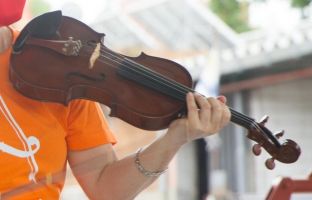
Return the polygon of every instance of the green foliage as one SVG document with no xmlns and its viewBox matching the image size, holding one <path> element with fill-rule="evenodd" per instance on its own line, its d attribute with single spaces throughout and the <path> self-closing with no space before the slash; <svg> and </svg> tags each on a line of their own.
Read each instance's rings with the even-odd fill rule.
<svg viewBox="0 0 312 200">
<path fill-rule="evenodd" d="M 209 5 L 213 12 L 214 12 L 228 25 L 234 30 L 237 32 L 244 32 L 250 30 L 250 28 L 248 25 L 248 4 L 245 2 L 240 2 L 236 0 L 210 0 L 210 1 Z"/>
<path fill-rule="evenodd" d="M 44 0 L 30 0 L 30 10 L 32 15 L 35 16 L 42 14 L 46 12 L 50 11 L 50 4 Z"/>
<path fill-rule="evenodd" d="M 311 0 L 291 0 L 291 3 L 293 7 L 303 8 L 307 6 L 311 3 Z"/>
<path fill-rule="evenodd" d="M 303 19 L 307 18 L 309 14 L 307 13 L 305 8 L 311 3 L 311 0 L 291 0 L 291 5 L 294 7 L 296 7 L 300 9 L 301 11 L 301 18 Z"/>
</svg>

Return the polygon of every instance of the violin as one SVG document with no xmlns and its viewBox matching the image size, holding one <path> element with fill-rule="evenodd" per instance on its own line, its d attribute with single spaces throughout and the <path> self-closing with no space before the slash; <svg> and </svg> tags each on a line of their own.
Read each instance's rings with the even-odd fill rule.
<svg viewBox="0 0 312 200">
<path fill-rule="evenodd" d="M 66 105 L 73 99 L 87 99 L 105 104 L 111 108 L 110 116 L 118 118 L 136 127 L 147 130 L 156 130 L 165 129 L 175 119 L 185 116 L 186 112 L 186 102 L 185 97 L 188 92 L 194 92 L 192 78 L 184 67 L 168 59 L 150 56 L 143 53 L 137 57 L 131 57 L 114 52 L 104 45 L 104 34 L 98 33 L 83 23 L 73 18 L 62 15 L 61 11 L 54 11 L 37 17 L 28 23 L 22 31 L 14 44 L 10 62 L 9 76 L 14 88 L 25 96 L 36 100 L 60 103 Z M 283 131 L 275 135 L 265 127 L 268 117 L 264 118 L 259 122 L 230 108 L 232 122 L 247 129 L 247 137 L 257 143 L 253 148 L 253 153 L 259 156 L 261 148 L 265 149 L 272 157 L 266 161 L 267 168 L 273 169 L 275 165 L 274 159 L 284 163 L 291 163 L 296 162 L 301 152 L 297 143 L 290 139 L 280 142 L 279 138 L 283 135 Z"/>
</svg>

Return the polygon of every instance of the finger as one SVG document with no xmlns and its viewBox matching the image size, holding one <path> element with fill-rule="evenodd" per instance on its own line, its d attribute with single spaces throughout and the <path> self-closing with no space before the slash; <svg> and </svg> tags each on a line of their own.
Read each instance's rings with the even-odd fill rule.
<svg viewBox="0 0 312 200">
<path fill-rule="evenodd" d="M 221 126 L 223 127 L 229 122 L 231 117 L 231 113 L 228 107 L 226 106 L 224 106 L 223 111 L 224 109 L 223 113 Z"/>
<path fill-rule="evenodd" d="M 226 106 L 223 107 L 224 111 L 222 116 L 222 120 L 221 127 L 224 127 L 229 121 L 231 117 L 231 113 L 228 107 Z M 221 95 L 216 98 L 224 104 L 226 104 L 227 100 L 225 96 Z"/>
<path fill-rule="evenodd" d="M 190 126 L 196 127 L 197 126 L 199 122 L 198 107 L 197 107 L 195 99 L 194 94 L 190 93 L 188 93 L 186 98 L 187 102 L 188 116 L 187 116 Z"/>
<path fill-rule="evenodd" d="M 227 100 L 225 96 L 221 95 L 222 96 L 218 96 L 217 99 L 223 103 L 226 104 Z"/>
<path fill-rule="evenodd" d="M 211 118 L 210 120 L 213 126 L 216 127 L 220 127 L 222 121 L 223 109 L 224 104 L 222 103 L 218 100 L 214 98 L 208 98 L 208 100 L 210 103 L 212 107 L 211 110 L 212 114 L 211 112 Z"/>
<path fill-rule="evenodd" d="M 198 95 L 195 95 L 196 102 L 198 103 L 200 110 L 199 114 L 199 118 L 202 123 L 208 123 L 208 121 L 211 117 L 211 110 L 212 106 L 211 106 L 209 101 L 204 97 L 200 95 L 196 94 Z"/>
</svg>

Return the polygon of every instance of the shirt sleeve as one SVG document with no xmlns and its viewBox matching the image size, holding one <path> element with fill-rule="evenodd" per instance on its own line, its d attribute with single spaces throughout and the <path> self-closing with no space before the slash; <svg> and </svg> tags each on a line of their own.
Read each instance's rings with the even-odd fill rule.
<svg viewBox="0 0 312 200">
<path fill-rule="evenodd" d="M 69 105 L 69 110 L 67 120 L 67 128 L 68 132 L 66 137 L 67 145 L 69 150 L 82 150 L 98 146 L 104 144 L 115 144 L 116 140 L 110 129 L 104 116 L 101 108 L 99 104 L 95 102 L 86 100 L 72 100 Z"/>
</svg>

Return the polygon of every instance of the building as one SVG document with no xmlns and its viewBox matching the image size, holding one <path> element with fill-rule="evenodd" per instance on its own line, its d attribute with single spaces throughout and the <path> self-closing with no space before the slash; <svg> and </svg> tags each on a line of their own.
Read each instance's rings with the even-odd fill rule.
<svg viewBox="0 0 312 200">
<path fill-rule="evenodd" d="M 298 26 L 294 27 L 288 32 L 280 32 L 275 35 L 271 35 L 262 31 L 256 31 L 240 35 L 242 43 L 234 48 L 222 51 L 222 59 L 221 93 L 227 94 L 232 107 L 239 111 L 251 116 L 258 121 L 266 114 L 270 116 L 267 126 L 274 132 L 284 129 L 286 134 L 280 140 L 284 140 L 288 138 L 295 141 L 300 145 L 302 153 L 297 162 L 293 164 L 289 165 L 276 162 L 276 167 L 273 171 L 267 170 L 264 166 L 264 161 L 270 157 L 266 152 L 256 158 L 251 154 L 251 144 L 244 141 L 246 133 L 243 129 L 231 127 L 226 131 L 231 132 L 235 134 L 228 135 L 224 139 L 229 145 L 227 149 L 224 149 L 224 154 L 232 154 L 232 159 L 225 164 L 225 170 L 233 174 L 230 186 L 231 190 L 241 194 L 246 192 L 258 194 L 263 200 L 263 196 L 268 191 L 274 179 L 279 176 L 286 176 L 298 178 L 303 178 L 308 176 L 311 172 L 310 164 L 311 156 L 309 152 L 311 140 L 309 128 L 311 128 L 311 114 L 312 109 L 311 105 L 312 95 L 310 88 L 312 81 L 311 55 L 312 51 L 311 44 L 311 22 L 307 21 L 302 21 Z M 229 141 L 237 141 L 233 144 Z M 236 149 L 233 153 L 232 148 Z"/>
</svg>

